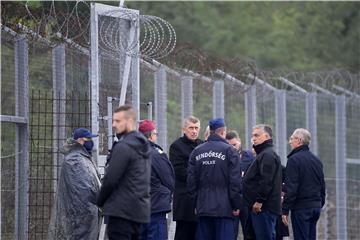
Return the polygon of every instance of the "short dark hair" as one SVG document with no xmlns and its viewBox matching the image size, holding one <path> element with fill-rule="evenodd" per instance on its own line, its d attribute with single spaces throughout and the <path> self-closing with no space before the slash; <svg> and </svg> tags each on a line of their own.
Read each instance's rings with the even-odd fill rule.
<svg viewBox="0 0 360 240">
<path fill-rule="evenodd" d="M 125 112 L 125 116 L 126 118 L 130 118 L 134 120 L 135 122 L 136 120 L 136 116 L 137 118 L 135 110 L 131 105 L 126 105 L 128 104 L 117 107 L 114 111 L 114 113 L 123 112 Z"/>
<path fill-rule="evenodd" d="M 230 140 L 235 138 L 240 139 L 239 134 L 236 132 L 238 131 L 232 130 L 228 132 L 227 132 L 226 136 L 226 140 Z"/>
</svg>

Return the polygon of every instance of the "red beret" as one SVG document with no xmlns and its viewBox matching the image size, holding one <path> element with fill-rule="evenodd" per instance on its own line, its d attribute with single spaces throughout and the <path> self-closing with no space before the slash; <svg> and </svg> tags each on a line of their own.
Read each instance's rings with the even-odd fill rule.
<svg viewBox="0 0 360 240">
<path fill-rule="evenodd" d="M 139 125 L 139 131 L 143 133 L 150 132 L 154 130 L 155 128 L 155 123 L 152 121 L 148 119 L 144 119 L 146 120 L 141 121 Z"/>
</svg>

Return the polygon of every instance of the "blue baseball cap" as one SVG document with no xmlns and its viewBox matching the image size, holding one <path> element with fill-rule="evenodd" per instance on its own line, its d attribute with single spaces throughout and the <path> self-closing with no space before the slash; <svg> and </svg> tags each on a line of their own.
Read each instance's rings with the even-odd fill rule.
<svg viewBox="0 0 360 240">
<path fill-rule="evenodd" d="M 216 119 L 209 120 L 208 124 L 210 129 L 211 130 L 215 130 L 221 127 L 225 127 L 225 122 L 223 118 L 214 118 Z"/>
<path fill-rule="evenodd" d="M 79 138 L 91 138 L 99 136 L 97 135 L 96 135 L 90 132 L 88 129 L 84 128 L 77 128 L 79 129 L 75 129 L 73 133 L 73 139 L 77 140 Z"/>
</svg>

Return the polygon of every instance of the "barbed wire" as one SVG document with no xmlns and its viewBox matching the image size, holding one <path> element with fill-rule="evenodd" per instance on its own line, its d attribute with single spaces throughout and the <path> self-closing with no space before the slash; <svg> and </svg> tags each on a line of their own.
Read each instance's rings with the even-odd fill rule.
<svg viewBox="0 0 360 240">
<path fill-rule="evenodd" d="M 360 94 L 360 80 L 359 73 L 353 73 L 345 69 L 335 69 L 328 71 L 305 72 L 284 70 L 263 70 L 258 67 L 255 61 L 241 56 L 231 59 L 223 59 L 212 55 L 200 48 L 188 43 L 177 45 L 176 32 L 170 23 L 158 17 L 149 15 L 139 15 L 130 10 L 123 9 L 109 11 L 100 17 L 99 26 L 99 46 L 101 50 L 100 54 L 114 60 L 119 59 L 123 54 L 138 57 L 146 60 L 151 59 L 162 59 L 162 63 L 175 70 L 184 73 L 188 70 L 212 79 L 226 79 L 230 76 L 248 85 L 255 85 L 255 76 L 277 88 L 282 89 L 293 90 L 283 79 L 287 80 L 308 91 L 314 90 L 309 83 L 315 84 L 332 92 L 358 98 Z M 22 24 L 18 24 L 19 29 L 31 37 L 33 41 L 38 41 L 34 33 L 38 36 L 46 36 L 41 39 L 56 41 L 69 39 L 83 46 L 89 47 L 89 34 L 90 5 L 84 1 L 66 1 L 62 3 L 53 0 L 47 3 L 43 3 L 41 8 L 32 8 L 30 0 L 24 3 L 24 7 L 28 16 L 34 23 L 32 27 Z M 134 31 L 133 36 L 129 39 L 129 24 L 135 29 L 140 27 L 140 32 Z M 218 69 L 227 74 L 215 74 Z"/>
</svg>

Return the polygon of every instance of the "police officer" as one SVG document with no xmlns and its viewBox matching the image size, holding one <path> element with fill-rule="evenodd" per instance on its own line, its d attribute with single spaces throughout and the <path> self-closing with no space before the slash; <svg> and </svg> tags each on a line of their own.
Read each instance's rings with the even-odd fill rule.
<svg viewBox="0 0 360 240">
<path fill-rule="evenodd" d="M 253 156 L 252 151 L 248 150 L 244 150 L 242 149 L 241 140 L 238 133 L 234 130 L 227 132 L 226 137 L 227 142 L 234 147 L 239 154 L 240 156 L 240 164 L 241 176 L 243 177 L 246 171 L 253 161 L 254 160 Z M 251 225 L 251 221 L 248 207 L 244 204 L 243 204 L 241 209 L 240 210 L 241 214 L 240 214 L 239 218 L 235 217 L 235 238 L 237 238 L 238 233 L 239 229 L 239 225 L 238 223 L 240 219 L 244 239 L 248 239 L 252 237 L 247 234 L 250 232 L 252 227 Z"/>
<path fill-rule="evenodd" d="M 139 123 L 139 131 L 148 139 L 150 146 L 151 172 L 151 189 L 150 193 L 151 197 L 151 216 L 150 223 L 146 223 L 142 225 L 141 236 L 141 240 L 166 240 L 168 237 L 166 214 L 171 211 L 172 194 L 174 190 L 175 181 L 174 170 L 167 156 L 159 145 L 156 144 L 157 138 L 157 133 L 155 124 L 152 120 L 145 119 Z"/>
<path fill-rule="evenodd" d="M 187 184 L 189 193 L 195 202 L 195 211 L 198 217 L 197 239 L 212 240 L 234 239 L 234 221 L 233 216 L 239 216 L 241 204 L 240 185 L 241 180 L 239 155 L 233 147 L 225 141 L 226 129 L 224 119 L 218 118 L 209 121 L 210 135 L 205 143 L 200 145 L 191 153 L 188 168 Z"/>
</svg>

